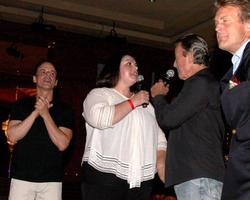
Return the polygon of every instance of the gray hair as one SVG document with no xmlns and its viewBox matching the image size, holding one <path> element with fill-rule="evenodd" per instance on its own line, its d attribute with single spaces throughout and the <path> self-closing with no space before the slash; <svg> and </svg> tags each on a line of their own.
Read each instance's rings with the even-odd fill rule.
<svg viewBox="0 0 250 200">
<path fill-rule="evenodd" d="M 180 43 L 183 48 L 188 52 L 192 52 L 194 57 L 194 64 L 203 64 L 206 66 L 208 66 L 209 58 L 208 46 L 205 40 L 200 36 L 196 34 L 187 34 L 179 38 L 175 41 L 175 44 Z"/>
</svg>

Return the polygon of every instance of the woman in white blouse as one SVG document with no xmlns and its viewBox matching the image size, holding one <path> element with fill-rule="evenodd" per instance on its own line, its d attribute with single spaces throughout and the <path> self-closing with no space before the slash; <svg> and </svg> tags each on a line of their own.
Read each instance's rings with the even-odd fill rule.
<svg viewBox="0 0 250 200">
<path fill-rule="evenodd" d="M 98 88 L 92 90 L 87 96 L 83 104 L 83 116 L 86 122 L 86 128 L 87 134 L 85 150 L 82 160 L 82 195 L 84 200 L 129 200 L 136 199 L 149 200 L 152 188 L 152 180 L 157 170 L 161 179 L 164 180 L 164 168 L 167 142 L 164 134 L 158 125 L 155 118 L 154 109 L 149 102 L 149 93 L 142 90 L 136 93 L 132 92 L 131 88 L 136 82 L 138 74 L 138 67 L 135 59 L 129 54 L 119 52 L 114 55 L 105 66 L 97 83 Z M 141 105 L 145 103 L 149 105 L 145 108 Z"/>
</svg>

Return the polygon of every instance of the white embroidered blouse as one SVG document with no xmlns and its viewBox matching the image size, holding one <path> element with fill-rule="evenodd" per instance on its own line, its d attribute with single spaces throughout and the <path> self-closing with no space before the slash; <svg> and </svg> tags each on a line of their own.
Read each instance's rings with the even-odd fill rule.
<svg viewBox="0 0 250 200">
<path fill-rule="evenodd" d="M 156 156 L 157 150 L 166 150 L 167 144 L 165 136 L 161 129 L 159 127 L 156 120 L 153 107 L 150 103 L 145 109 L 141 106 L 137 107 L 116 124 L 112 125 L 112 121 L 115 110 L 115 105 L 120 103 L 128 99 L 116 90 L 111 88 L 96 88 L 89 92 L 83 104 L 83 117 L 85 118 L 87 135 L 84 156 L 83 154 L 82 162 L 87 161 L 91 166 L 100 171 L 114 174 L 118 177 L 127 181 L 132 189 L 134 187 L 139 187 L 142 181 L 153 179 L 156 172 Z"/>
</svg>

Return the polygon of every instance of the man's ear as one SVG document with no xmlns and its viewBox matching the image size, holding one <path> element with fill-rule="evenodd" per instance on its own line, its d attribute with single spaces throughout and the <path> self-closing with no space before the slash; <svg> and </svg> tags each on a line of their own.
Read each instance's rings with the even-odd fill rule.
<svg viewBox="0 0 250 200">
<path fill-rule="evenodd" d="M 187 53 L 188 61 L 189 63 L 193 64 L 194 63 L 194 59 L 193 52 L 189 52 Z"/>
<path fill-rule="evenodd" d="M 247 32 L 248 31 L 250 31 L 250 20 L 246 21 Z"/>
<path fill-rule="evenodd" d="M 245 27 L 247 37 L 248 37 L 249 40 L 250 38 L 250 21 L 249 19 L 246 23 L 245 21 L 246 29 Z"/>
<path fill-rule="evenodd" d="M 37 82 L 36 77 L 37 76 L 33 76 L 33 82 L 36 83 Z"/>
</svg>

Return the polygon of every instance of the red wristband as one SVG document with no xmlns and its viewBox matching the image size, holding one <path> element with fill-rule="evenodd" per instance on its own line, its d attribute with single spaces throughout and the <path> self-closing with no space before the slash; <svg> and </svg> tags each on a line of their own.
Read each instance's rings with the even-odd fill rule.
<svg viewBox="0 0 250 200">
<path fill-rule="evenodd" d="M 132 109 L 132 110 L 136 108 L 135 107 L 131 99 L 129 99 L 127 100 L 129 104 Z"/>
</svg>

